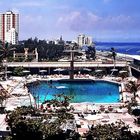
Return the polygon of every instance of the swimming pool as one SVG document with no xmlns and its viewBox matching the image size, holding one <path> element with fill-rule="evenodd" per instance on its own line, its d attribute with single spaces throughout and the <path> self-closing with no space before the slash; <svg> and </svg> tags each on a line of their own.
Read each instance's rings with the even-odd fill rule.
<svg viewBox="0 0 140 140">
<path fill-rule="evenodd" d="M 71 102 L 76 103 L 85 102 L 104 103 L 115 103 L 119 102 L 120 99 L 119 86 L 118 84 L 109 82 L 107 81 L 103 81 L 85 80 L 78 80 L 74 81 L 64 80 L 59 80 L 57 81 L 39 81 L 38 84 L 30 83 L 28 86 L 29 92 L 32 93 L 33 96 L 39 97 L 40 102 L 44 102 L 45 100 L 49 100 L 53 99 L 55 94 L 63 93 L 67 95 L 70 95 L 74 97 Z"/>
</svg>

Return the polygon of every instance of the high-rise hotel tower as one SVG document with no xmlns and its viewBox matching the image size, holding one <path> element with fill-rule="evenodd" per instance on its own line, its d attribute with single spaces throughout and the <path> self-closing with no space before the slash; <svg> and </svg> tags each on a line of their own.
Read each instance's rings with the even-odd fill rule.
<svg viewBox="0 0 140 140">
<path fill-rule="evenodd" d="M 91 46 L 93 42 L 92 39 L 92 37 L 91 36 L 87 36 L 83 34 L 80 34 L 77 38 L 77 44 L 81 47 L 85 45 L 87 46 Z"/>
<path fill-rule="evenodd" d="M 11 11 L 7 11 L 6 13 L 2 14 L 0 12 L 0 39 L 3 43 L 7 42 L 13 44 L 18 44 L 19 30 L 19 14 L 16 14 Z"/>
</svg>

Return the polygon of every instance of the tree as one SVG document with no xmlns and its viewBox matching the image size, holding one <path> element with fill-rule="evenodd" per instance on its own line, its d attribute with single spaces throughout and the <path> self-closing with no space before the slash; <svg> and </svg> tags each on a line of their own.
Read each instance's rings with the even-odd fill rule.
<svg viewBox="0 0 140 140">
<path fill-rule="evenodd" d="M 129 84 L 128 82 L 127 87 L 133 95 L 134 96 L 134 100 L 136 100 L 136 92 L 138 91 L 139 85 L 134 81 L 129 81 Z"/>
<path fill-rule="evenodd" d="M 58 45 L 59 44 L 49 43 L 49 44 L 44 40 L 38 40 L 37 38 L 33 39 L 31 38 L 29 39 L 24 41 L 24 46 L 23 44 L 22 48 L 29 48 L 29 51 L 33 51 L 36 47 L 37 48 L 39 56 L 39 61 L 48 60 L 58 60 L 63 54 L 64 48 L 64 44 Z M 18 47 L 20 48 L 17 48 L 20 52 L 21 48 L 22 47 Z"/>
<path fill-rule="evenodd" d="M 56 102 L 59 103 L 60 106 L 65 107 L 66 110 L 67 108 L 68 107 L 70 102 L 73 97 L 72 96 L 68 96 L 63 93 L 59 93 L 61 94 L 56 94 L 55 97 Z"/>
<path fill-rule="evenodd" d="M 7 114 L 6 119 L 6 121 L 11 131 L 12 140 L 32 139 L 37 140 L 48 140 L 57 139 L 66 140 L 66 135 L 63 130 L 60 129 L 60 126 L 67 120 L 72 118 L 65 117 L 68 112 L 64 113 L 63 112 L 59 112 L 55 114 L 49 114 L 41 115 L 39 110 L 32 107 L 28 107 L 24 106 L 19 108 L 17 108 L 13 111 Z M 53 119 L 54 115 L 56 119 L 55 120 Z M 33 119 L 32 117 L 33 115 Z"/>
<path fill-rule="evenodd" d="M 0 48 L 0 55 L 1 61 L 4 60 L 7 62 L 8 60 L 8 58 L 11 52 L 15 50 L 15 47 L 14 49 L 12 45 L 9 45 L 9 43 L 5 43 L 3 46 L 1 43 Z M 5 63 L 5 72 L 4 70 L 5 74 L 5 78 L 7 79 L 7 66 Z"/>
<path fill-rule="evenodd" d="M 23 72 L 24 68 L 22 67 L 16 67 L 15 69 L 14 67 L 13 73 L 14 75 L 19 76 L 23 76 Z"/>
<path fill-rule="evenodd" d="M 1 43 L 0 48 L 0 55 L 1 61 L 3 59 L 7 60 L 11 53 L 11 52 L 15 50 L 15 48 L 11 45 L 9 43 L 5 43 L 4 47 Z"/>
<path fill-rule="evenodd" d="M 112 139 L 119 140 L 138 140 L 140 137 L 140 132 L 133 133 L 130 131 L 128 126 L 126 126 L 120 122 L 117 124 L 113 124 L 115 123 L 110 124 L 100 125 L 100 124 L 91 128 L 85 135 L 86 139 L 89 140 L 99 139 L 100 140 L 114 140 Z"/>
<path fill-rule="evenodd" d="M 3 113 L 4 112 L 5 104 L 4 106 L 4 101 L 6 101 L 6 99 L 10 97 L 9 93 L 1 86 L 3 85 L 0 85 L 0 110 L 1 108 L 0 112 Z"/>
<path fill-rule="evenodd" d="M 95 46 L 88 46 L 88 48 L 86 52 L 86 55 L 87 59 L 93 58 L 91 59 L 95 60 L 96 56 L 96 51 Z"/>
<path fill-rule="evenodd" d="M 117 55 L 114 48 L 111 48 L 112 55 L 114 62 L 116 59 L 116 55 Z"/>
</svg>

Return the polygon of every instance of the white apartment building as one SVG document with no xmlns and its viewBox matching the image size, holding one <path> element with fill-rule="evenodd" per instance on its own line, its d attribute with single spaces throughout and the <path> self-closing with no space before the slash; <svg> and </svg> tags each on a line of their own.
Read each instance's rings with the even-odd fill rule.
<svg viewBox="0 0 140 140">
<path fill-rule="evenodd" d="M 7 42 L 13 44 L 18 44 L 19 32 L 19 14 L 16 14 L 11 11 L 7 11 L 6 13 L 2 14 L 0 14 L 0 40 L 3 42 Z"/>
<path fill-rule="evenodd" d="M 91 36 L 87 36 L 83 34 L 79 34 L 81 35 L 78 35 L 77 40 L 77 44 L 81 47 L 85 45 L 89 46 L 92 45 L 92 37 Z"/>
</svg>

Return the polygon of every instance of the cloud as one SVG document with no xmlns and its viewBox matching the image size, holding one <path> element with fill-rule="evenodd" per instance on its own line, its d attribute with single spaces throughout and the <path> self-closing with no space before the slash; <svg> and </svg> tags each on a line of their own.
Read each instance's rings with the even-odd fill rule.
<svg viewBox="0 0 140 140">
<path fill-rule="evenodd" d="M 91 12 L 84 12 L 74 11 L 67 15 L 59 17 L 58 21 L 57 22 L 57 26 L 61 26 L 60 25 L 64 27 L 65 26 L 71 30 L 76 31 L 82 31 L 99 30 L 124 30 L 130 28 L 132 28 L 133 23 L 134 25 L 134 19 L 133 21 L 132 17 L 123 15 L 114 16 L 110 16 L 102 17 L 104 16 L 99 16 Z"/>
<path fill-rule="evenodd" d="M 39 1 L 21 1 L 16 3 L 15 2 L 14 6 L 21 7 L 36 7 L 45 6 L 47 4 Z"/>
<path fill-rule="evenodd" d="M 21 24 L 20 25 L 20 33 L 22 37 L 23 35 L 27 37 L 27 36 L 30 37 L 38 36 L 40 34 L 44 32 L 45 28 L 46 27 L 44 27 L 46 23 L 45 18 L 44 20 L 43 16 L 39 15 L 35 15 L 37 16 L 35 17 L 31 15 L 21 15 L 21 18 L 24 20 L 20 21 L 23 23 Z M 44 26 L 43 27 L 42 24 L 43 23 Z"/>
<path fill-rule="evenodd" d="M 23 8 L 29 8 L 27 7 L 31 8 L 29 7 L 34 8 L 47 8 L 42 10 L 46 11 L 45 10 L 47 11 L 48 10 L 54 11 L 55 10 L 59 10 L 57 11 L 62 10 L 68 10 L 69 9 L 69 5 L 66 4 L 62 5 L 54 4 L 49 1 L 45 0 L 40 2 L 41 1 L 30 1 L 26 0 L 28 1 L 24 0 L 26 1 L 19 1 L 16 3 L 14 3 L 10 4 L 14 7 Z"/>
<path fill-rule="evenodd" d="M 11 11 L 13 11 L 15 13 L 19 13 L 20 10 L 16 8 L 12 8 Z"/>
</svg>

